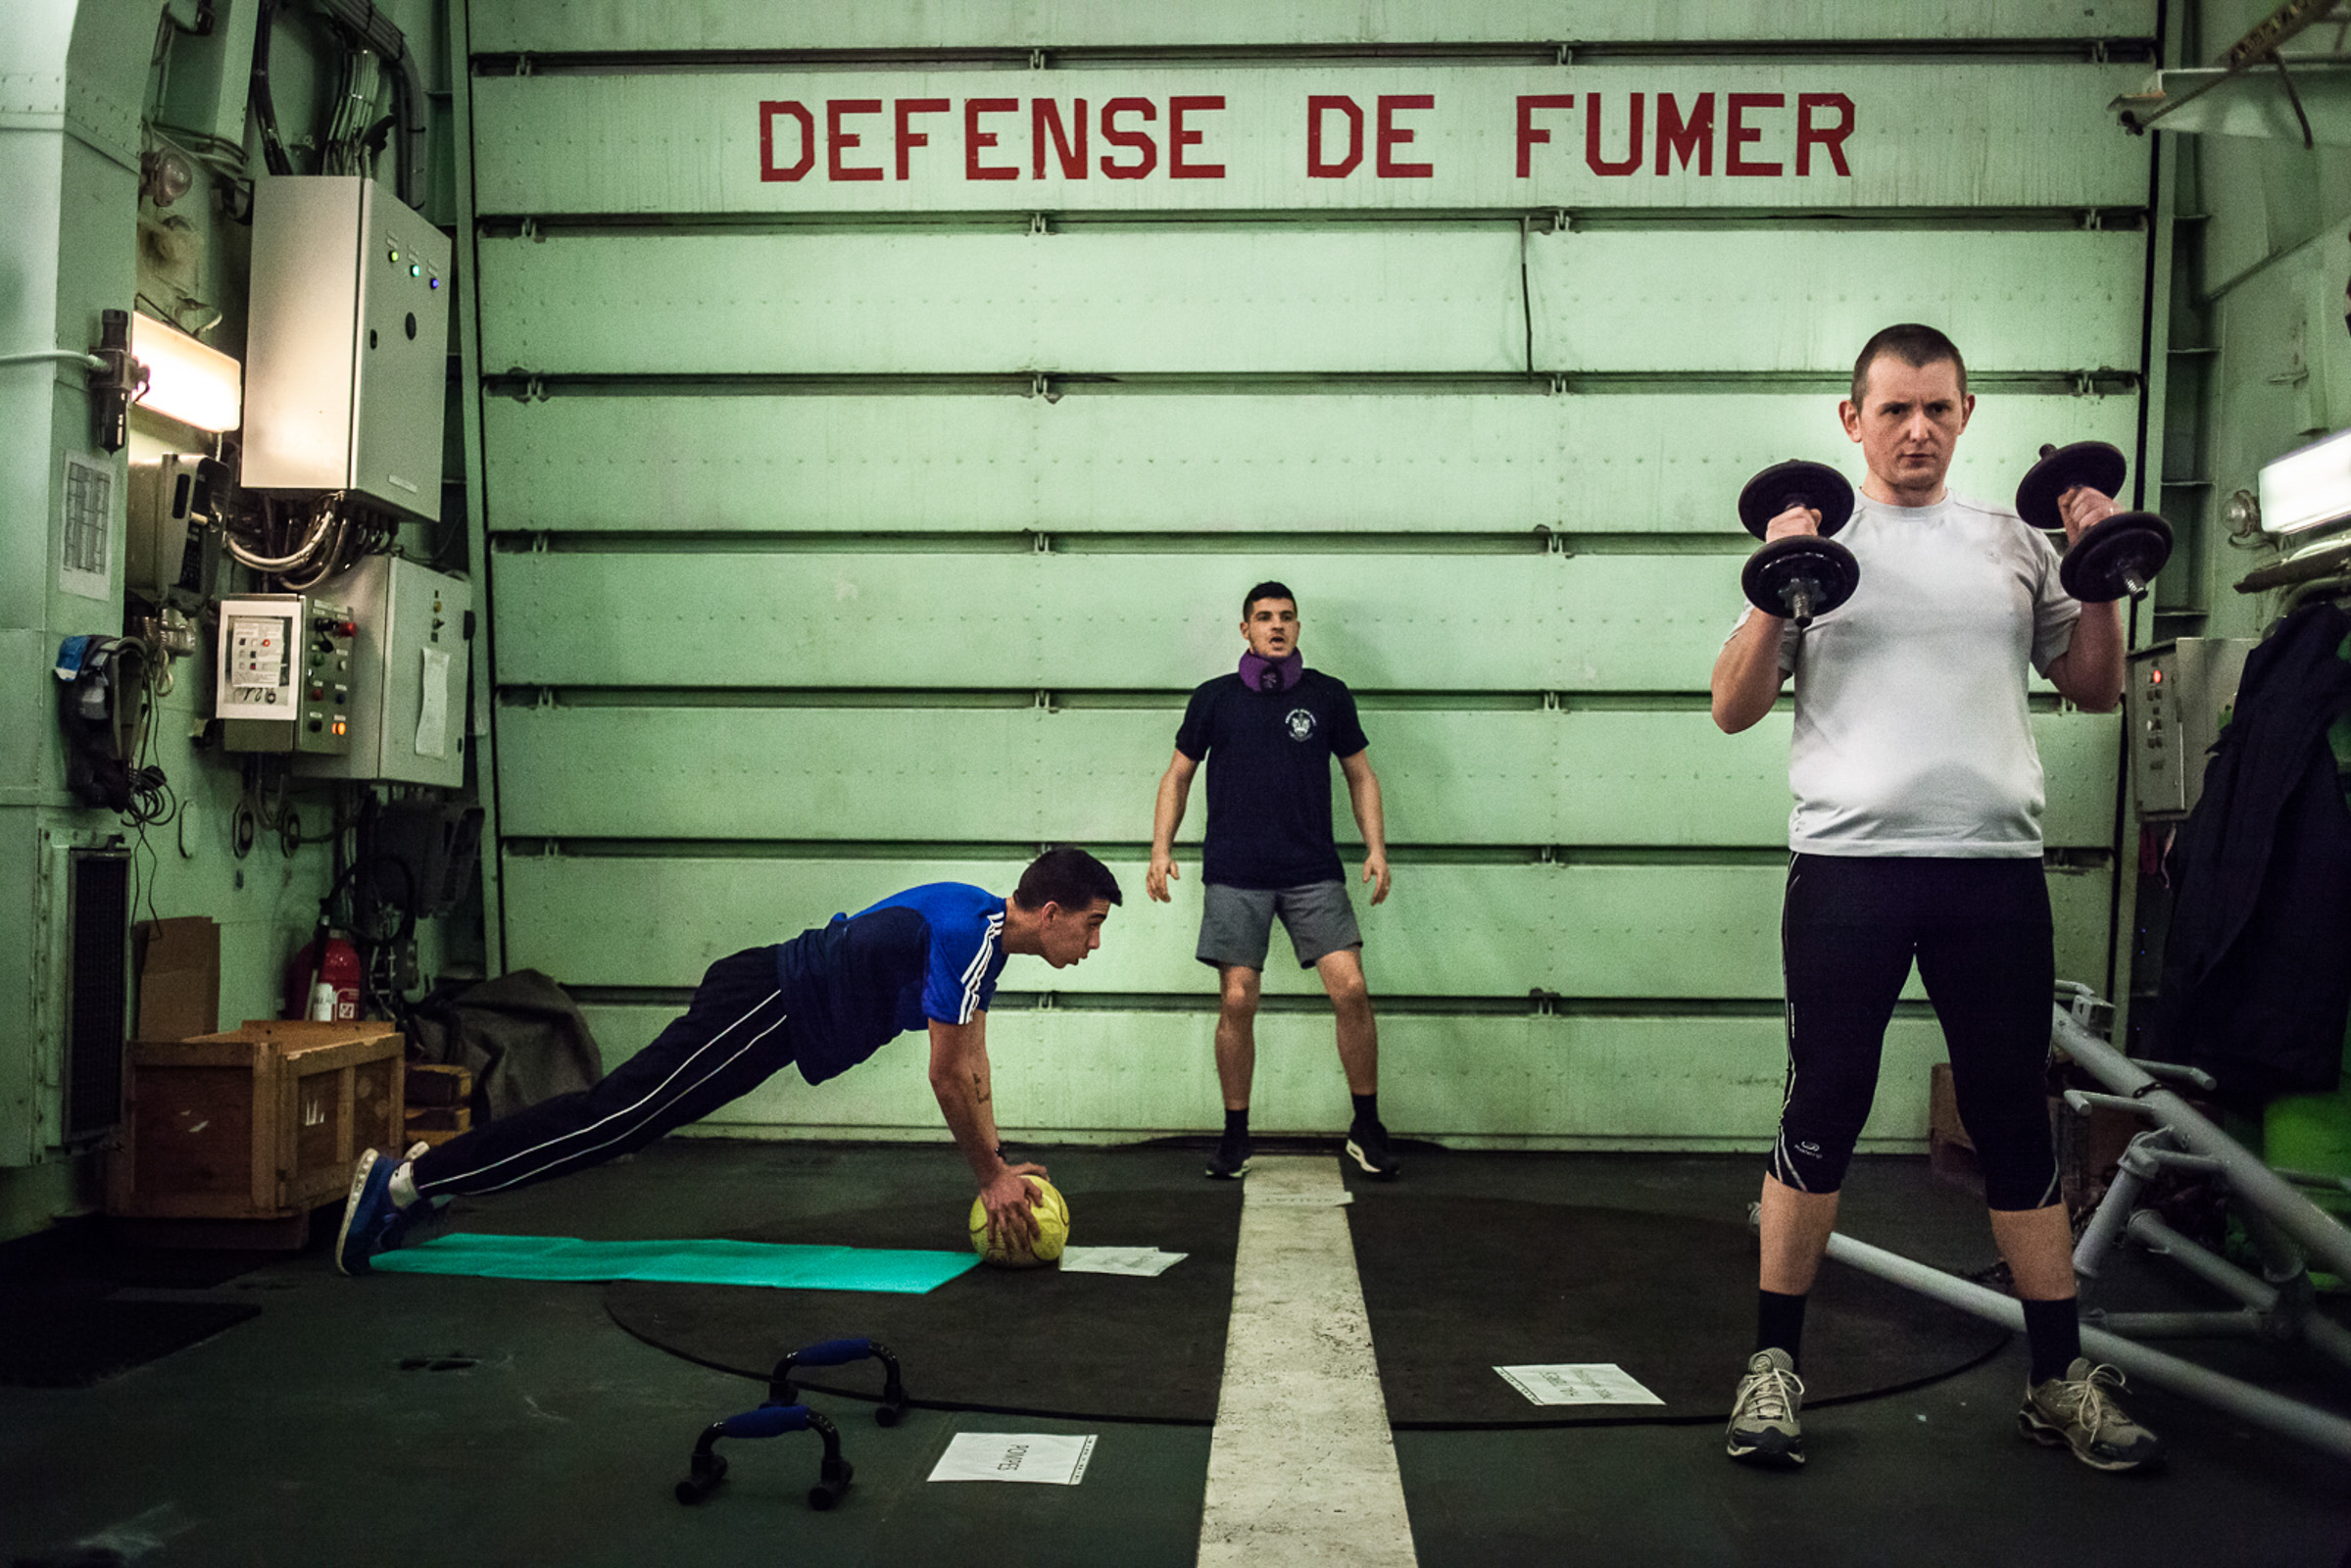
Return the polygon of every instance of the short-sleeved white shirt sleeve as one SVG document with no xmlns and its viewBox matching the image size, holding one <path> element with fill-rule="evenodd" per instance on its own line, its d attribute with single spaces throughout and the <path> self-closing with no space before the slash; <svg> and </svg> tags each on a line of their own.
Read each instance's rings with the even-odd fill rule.
<svg viewBox="0 0 2351 1568">
<path fill-rule="evenodd" d="M 1852 598 L 1797 634 L 1791 622 L 1782 642 L 1781 669 L 1795 676 L 1789 846 L 1798 853 L 1855 857 L 2021 858 L 2039 856 L 2045 785 L 2027 711 L 2028 669 L 2042 671 L 2068 649 L 2082 609 L 2058 583 L 2058 556 L 2048 540 L 2007 509 L 1950 497 L 1933 507 L 1901 510 L 1862 498 L 1837 540 L 1854 551 L 1861 584 Z"/>
</svg>

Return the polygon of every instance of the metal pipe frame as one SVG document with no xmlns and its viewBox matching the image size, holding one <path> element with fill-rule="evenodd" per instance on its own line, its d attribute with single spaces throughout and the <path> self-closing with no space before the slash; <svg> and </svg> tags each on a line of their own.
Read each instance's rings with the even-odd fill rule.
<svg viewBox="0 0 2351 1568">
<path fill-rule="evenodd" d="M 2082 1330 L 2082 1350 L 2094 1360 L 2109 1363 L 2148 1384 L 2217 1407 L 2248 1423 L 2306 1444 L 2339 1459 L 2351 1461 L 2351 1421 L 2083 1323 Z M 2024 1327 L 2023 1303 L 2005 1295 L 1835 1232 L 1829 1239 L 1827 1256 L 2017 1332 Z"/>
<path fill-rule="evenodd" d="M 2053 1008 L 2053 1040 L 2078 1064 L 2167 1133 L 2184 1151 L 2213 1160 L 2234 1196 L 2298 1244 L 2308 1255 L 2338 1276 L 2351 1278 L 2351 1232 L 2314 1204 L 2305 1195 L 2229 1138 L 2163 1083 L 2086 1028 L 2073 1008 L 2061 1004 Z M 2077 992 L 2078 1002 L 2086 1002 L 2088 994 Z"/>
</svg>

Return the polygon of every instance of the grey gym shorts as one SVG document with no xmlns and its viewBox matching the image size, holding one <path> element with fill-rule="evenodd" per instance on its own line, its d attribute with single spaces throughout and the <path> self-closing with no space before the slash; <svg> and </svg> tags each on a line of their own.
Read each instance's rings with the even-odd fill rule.
<svg viewBox="0 0 2351 1568">
<path fill-rule="evenodd" d="M 1361 937 L 1345 883 L 1335 880 L 1277 890 L 1253 890 L 1209 883 L 1205 889 L 1202 919 L 1197 954 L 1200 962 L 1220 967 L 1231 965 L 1262 970 L 1268 952 L 1271 922 L 1278 914 L 1288 934 L 1301 968 L 1311 968 L 1327 954 L 1361 947 Z"/>
</svg>

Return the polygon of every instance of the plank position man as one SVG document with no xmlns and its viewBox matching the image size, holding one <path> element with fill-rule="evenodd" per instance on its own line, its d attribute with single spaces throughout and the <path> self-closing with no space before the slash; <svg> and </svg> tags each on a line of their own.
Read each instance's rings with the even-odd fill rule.
<svg viewBox="0 0 2351 1568">
<path fill-rule="evenodd" d="M 1377 1110 L 1377 1029 L 1360 957 L 1361 941 L 1332 832 L 1329 760 L 1337 757 L 1367 850 L 1362 871 L 1377 906 L 1390 892 L 1381 797 L 1351 694 L 1341 680 L 1305 667 L 1298 646 L 1299 622 L 1294 594 L 1270 580 L 1248 590 L 1241 628 L 1247 646 L 1237 671 L 1202 683 L 1192 696 L 1157 794 L 1147 891 L 1154 901 L 1169 902 L 1168 880 L 1180 876 L 1172 850 L 1196 768 L 1209 758 L 1203 917 L 1196 956 L 1220 974 L 1221 1001 L 1214 1050 L 1225 1110 L 1225 1130 L 1205 1171 L 1210 1178 L 1238 1179 L 1250 1163 L 1249 1113 L 1255 1057 L 1253 1027 L 1272 920 L 1279 915 L 1301 967 L 1314 967 L 1335 1006 L 1338 1050 L 1354 1107 L 1345 1152 L 1367 1173 L 1386 1179 L 1399 1174 Z"/>
<path fill-rule="evenodd" d="M 1743 731 L 1769 712 L 1784 680 L 1794 675 L 1790 848 L 1782 930 L 1789 1065 L 1780 1130 L 1762 1186 L 1759 1331 L 1726 1434 L 1732 1458 L 1781 1467 L 1802 1464 L 1797 1356 L 1805 1302 L 1837 1217 L 1838 1188 L 1872 1103 L 1885 1029 L 1914 958 L 1946 1039 L 1960 1111 L 1984 1169 L 1991 1228 L 2022 1300 L 2032 1359 L 2020 1429 L 2103 1470 L 2132 1470 L 2160 1456 L 2160 1444 L 2110 1396 L 2121 1375 L 2081 1357 L 2068 1213 L 2060 1196 L 2043 1085 L 2055 962 L 2040 832 L 2044 781 L 2027 714 L 2028 662 L 2082 710 L 2110 711 L 2124 692 L 2124 630 L 2116 604 L 2079 605 L 2059 586 L 2057 552 L 2011 511 L 1950 496 L 1944 477 L 1974 407 L 1958 348 L 1933 327 L 1906 323 L 1882 330 L 1862 350 L 1839 416 L 1868 467 L 1852 518 L 1838 536 L 1861 564 L 1859 591 L 1800 635 L 1783 618 L 1748 609 L 1712 671 L 1713 717 L 1726 733 Z M 2078 487 L 2061 501 L 2069 540 L 2116 510 L 2111 498 Z M 1767 538 L 1816 533 L 1819 514 L 1797 507 L 1771 520 Z"/>
<path fill-rule="evenodd" d="M 1102 926 L 1122 894 L 1110 870 L 1082 849 L 1064 846 L 1045 852 L 1026 868 L 1009 900 L 960 882 L 918 885 L 778 945 L 750 949 L 711 964 L 682 1017 L 592 1089 L 552 1099 L 399 1162 L 369 1150 L 356 1170 L 337 1244 L 336 1264 L 346 1274 L 366 1272 L 373 1254 L 400 1246 L 416 1205 L 511 1189 L 582 1169 L 630 1152 L 750 1092 L 788 1063 L 816 1085 L 862 1061 L 897 1034 L 927 1026 L 930 1042 L 929 1083 L 954 1137 L 977 1181 L 991 1235 L 1031 1240 L 1038 1234 L 1025 1174 L 1047 1175 L 1042 1165 L 1004 1161 L 993 1110 L 986 1011 L 1008 955 L 1034 955 L 1057 969 L 1078 963 L 1100 945 Z"/>
</svg>

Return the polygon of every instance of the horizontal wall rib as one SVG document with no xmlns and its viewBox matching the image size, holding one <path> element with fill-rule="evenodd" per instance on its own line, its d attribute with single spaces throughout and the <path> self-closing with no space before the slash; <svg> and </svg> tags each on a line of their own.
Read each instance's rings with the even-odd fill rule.
<svg viewBox="0 0 2351 1568">
<path fill-rule="evenodd" d="M 1832 268 L 1814 238 L 1787 231 L 1758 231 L 1737 246 L 1694 246 L 1647 231 L 1519 237 L 1505 234 L 1174 230 L 1031 237 L 904 234 L 612 237 L 481 242 L 485 365 L 538 373 L 633 374 L 1125 372 L 1823 372 L 1848 361 L 1852 346 L 1930 296 L 1946 330 L 2011 364 L 2028 343 L 2041 365 L 2135 368 L 2145 236 L 2133 232 L 2043 234 L 1870 232 L 1842 236 Z"/>
<path fill-rule="evenodd" d="M 1308 658 L 1367 690 L 1488 691 L 1514 689 L 1642 692 L 1707 689 L 1713 659 L 1743 610 L 1737 557 L 1690 556 L 1251 555 L 655 554 L 493 553 L 489 572 L 500 623 L 495 679 L 504 686 L 672 684 L 685 674 L 706 687 L 1187 689 L 1232 662 L 1240 588 L 1274 577 L 1300 593 Z"/>
<path fill-rule="evenodd" d="M 670 237 L 700 235 L 906 233 L 1055 235 L 1068 233 L 1161 232 L 1171 228 L 1247 231 L 1296 227 L 1375 232 L 1461 229 L 1516 229 L 1523 222 L 1542 232 L 1661 231 L 1688 234 L 1792 229 L 1811 234 L 1901 229 L 1935 232 L 2063 232 L 2081 229 L 2144 230 L 2148 212 L 2136 202 L 2102 206 L 1859 207 L 1828 210 L 1763 205 L 1714 209 L 1574 207 L 1530 204 L 1499 208 L 1126 210 L 1110 212 L 1048 208 L 870 212 L 842 208 L 790 213 L 590 212 L 550 211 L 484 218 L 477 226 L 484 238 Z"/>
<path fill-rule="evenodd" d="M 1547 1147 L 1672 1147 L 1762 1150 L 1777 1124 L 1786 1060 L 1784 1029 L 1775 1008 L 1763 1016 L 1500 1017 L 1394 1014 L 1382 1017 L 1382 1113 L 1397 1134 L 1453 1139 L 1527 1139 Z M 1113 1136 L 1213 1130 L 1219 1117 L 1209 1013 L 1107 1012 L 1066 1008 L 999 1010 L 990 1030 L 994 1102 L 1007 1138 L 1075 1133 Z M 911 1034 L 888 1043 L 867 1064 L 812 1090 L 793 1071 L 779 1073 L 704 1123 L 716 1131 L 790 1130 L 802 1136 L 907 1136 L 947 1142 L 926 1079 L 927 1044 Z M 1269 1009 L 1260 1016 L 1251 1126 L 1264 1133 L 1336 1132 L 1349 1115 L 1325 1003 L 1320 1011 Z M 1869 1149 L 1915 1149 L 1926 1137 L 1929 1065 L 1944 1054 L 1938 1028 L 1905 1007 L 1888 1028 L 1880 1088 L 1863 1139 Z M 675 1016 L 674 1007 L 591 1004 L 584 1010 L 612 1067 Z"/>
<path fill-rule="evenodd" d="M 1018 397 L 857 390 L 807 395 L 611 391 L 526 402 L 484 400 L 486 511 L 494 531 L 690 533 L 930 531 L 955 538 L 991 530 L 1054 533 L 1229 531 L 1294 549 L 1283 531 L 1412 535 L 1418 549 L 1445 549 L 1445 536 L 1485 531 L 1541 550 L 1535 529 L 1587 535 L 1566 548 L 1598 548 L 1608 534 L 1630 535 L 1628 549 L 1677 531 L 1715 539 L 1725 551 L 1752 548 L 1733 514 L 1739 487 L 1762 466 L 1800 454 L 1859 471 L 1835 411 L 1843 379 L 1824 370 L 1818 391 L 1612 391 L 1535 397 L 1478 386 L 1402 392 L 1327 382 L 1291 391 Z M 1958 493 L 2006 501 L 2043 442 L 2102 439 L 2129 449 L 2136 437 L 2137 396 L 2090 396 L 2025 392 L 1993 371 L 1973 376 L 1981 401 L 1950 478 Z"/>
<path fill-rule="evenodd" d="M 1145 836 L 1154 786 L 1170 756 L 1177 711 L 590 708 L 511 709 L 502 715 L 499 762 L 504 832 L 519 838 L 928 839 L 1131 840 Z M 1706 711 L 1367 711 L 1370 760 L 1386 777 L 1386 825 L 1394 845 L 1758 846 L 1785 843 L 1789 717 L 1779 712 L 1739 737 L 1722 736 Z M 2112 718 L 2051 711 L 2033 720 L 2044 770 L 2061 783 L 2043 835 L 2053 847 L 2099 847 L 2110 842 L 2118 749 Z M 1334 820 L 1348 821 L 1344 788 L 1333 785 Z M 957 788 L 940 788 L 944 764 Z"/>
<path fill-rule="evenodd" d="M 1356 901 L 1374 991 L 1432 996 L 1509 997 L 1544 990 L 1568 997 L 1770 999 L 1781 994 L 1778 921 L 1786 862 L 1749 865 L 1670 864 L 1429 865 L 1411 868 L 1385 905 Z M 834 912 L 857 909 L 900 887 L 946 877 L 1001 889 L 1015 882 L 1024 860 L 783 860 L 506 856 L 503 867 L 514 966 L 539 968 L 566 984 L 675 986 L 690 984 L 716 958 L 749 946 L 784 940 Z M 1056 971 L 1034 959 L 1013 959 L 1003 983 L 1024 990 L 1198 993 L 1209 972 L 1192 956 L 1200 910 L 1196 877 L 1176 880 L 1168 906 L 1142 898 L 1142 863 L 1117 856 L 1109 862 L 1129 894 L 1106 929 L 1102 949 L 1082 964 Z M 2062 974 L 2103 973 L 2111 877 L 2100 870 L 2050 874 Z M 1288 961 L 1268 960 L 1264 985 L 1275 994 L 1314 994 L 1316 978 Z M 593 923 L 574 917 L 588 907 L 600 911 Z"/>
</svg>

